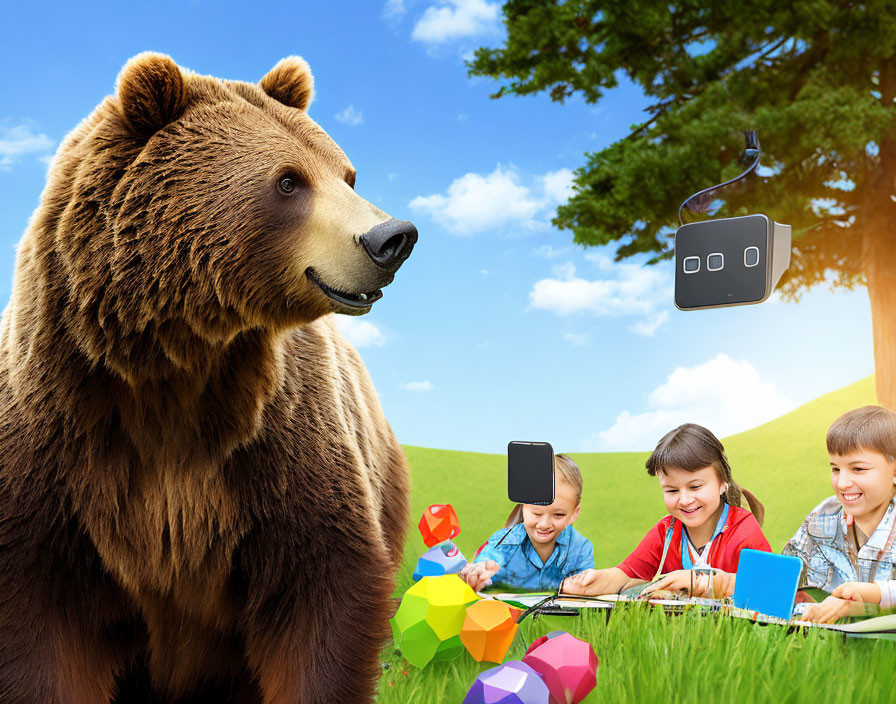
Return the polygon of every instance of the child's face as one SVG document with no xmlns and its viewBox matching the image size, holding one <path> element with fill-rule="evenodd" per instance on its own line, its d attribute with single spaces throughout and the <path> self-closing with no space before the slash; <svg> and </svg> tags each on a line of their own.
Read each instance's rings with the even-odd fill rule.
<svg viewBox="0 0 896 704">
<path fill-rule="evenodd" d="M 708 466 L 695 471 L 687 471 L 676 468 L 667 468 L 665 472 L 657 472 L 666 507 L 670 514 L 689 528 L 697 528 L 711 519 L 721 503 L 722 484 L 714 467 Z"/>
<path fill-rule="evenodd" d="M 857 519 L 873 513 L 892 498 L 896 473 L 896 461 L 891 461 L 879 453 L 871 450 L 862 449 L 843 455 L 830 455 L 831 473 L 831 484 L 846 513 Z"/>
<path fill-rule="evenodd" d="M 565 482 L 557 481 L 555 485 L 555 495 L 554 502 L 549 506 L 544 506 L 529 504 L 523 504 L 523 523 L 530 541 L 534 544 L 552 544 L 565 528 L 575 522 L 579 514 L 580 508 L 577 503 L 574 489 Z"/>
</svg>

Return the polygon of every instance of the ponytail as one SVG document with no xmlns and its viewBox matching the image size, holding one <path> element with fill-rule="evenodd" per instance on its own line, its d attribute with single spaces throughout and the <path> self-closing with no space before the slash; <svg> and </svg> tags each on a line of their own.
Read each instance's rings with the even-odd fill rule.
<svg viewBox="0 0 896 704">
<path fill-rule="evenodd" d="M 741 497 L 745 498 L 752 513 L 760 526 L 764 523 L 765 510 L 763 505 L 754 494 L 742 487 L 735 485 L 729 487 L 724 496 L 725 501 L 732 505 L 741 506 Z M 737 497 L 735 504 L 733 495 L 736 491 Z"/>
<path fill-rule="evenodd" d="M 523 504 L 516 504 L 506 519 L 504 527 L 507 528 L 511 528 L 514 526 L 523 522 Z"/>
</svg>

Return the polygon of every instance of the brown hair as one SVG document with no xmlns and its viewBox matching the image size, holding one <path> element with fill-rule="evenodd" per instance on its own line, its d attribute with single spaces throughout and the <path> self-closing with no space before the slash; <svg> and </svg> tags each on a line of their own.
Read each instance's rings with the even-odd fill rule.
<svg viewBox="0 0 896 704">
<path fill-rule="evenodd" d="M 846 412 L 834 421 L 827 434 L 826 442 L 828 453 L 834 455 L 842 455 L 864 449 L 873 451 L 885 456 L 891 463 L 896 457 L 896 413 L 880 406 L 868 405 Z"/>
<path fill-rule="evenodd" d="M 580 504 L 583 485 L 583 480 L 579 467 L 571 458 L 564 454 L 557 454 L 554 458 L 554 468 L 555 476 L 558 474 L 560 479 L 569 485 L 575 490 L 576 496 L 576 505 Z M 523 504 L 516 504 L 510 513 L 505 523 L 505 528 L 509 528 L 522 522 L 522 512 Z"/>
<path fill-rule="evenodd" d="M 735 483 L 722 444 L 711 431 L 697 424 L 687 423 L 674 429 L 661 438 L 645 465 L 649 475 L 655 476 L 660 472 L 665 473 L 667 468 L 676 469 L 692 472 L 710 466 L 714 468 L 721 482 L 728 485 L 723 497 L 728 505 L 741 506 L 742 498 L 746 498 L 750 509 L 760 525 L 763 523 L 765 510 L 761 502 L 750 492 Z"/>
</svg>

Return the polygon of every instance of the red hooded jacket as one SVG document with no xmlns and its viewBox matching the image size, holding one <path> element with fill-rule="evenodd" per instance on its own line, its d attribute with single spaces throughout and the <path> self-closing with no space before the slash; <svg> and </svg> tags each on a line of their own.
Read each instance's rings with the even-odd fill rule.
<svg viewBox="0 0 896 704">
<path fill-rule="evenodd" d="M 753 514 L 743 508 L 730 506 L 728 518 L 722 531 L 712 543 L 707 561 L 712 567 L 731 573 L 736 573 L 740 551 L 746 548 L 771 552 L 771 548 Z M 657 572 L 665 541 L 667 530 L 672 520 L 672 516 L 666 516 L 651 529 L 635 549 L 618 567 L 631 578 L 651 580 Z M 662 574 L 683 569 L 681 552 L 682 532 L 682 522 L 676 519 L 672 532 L 671 541 L 662 570 Z"/>
</svg>

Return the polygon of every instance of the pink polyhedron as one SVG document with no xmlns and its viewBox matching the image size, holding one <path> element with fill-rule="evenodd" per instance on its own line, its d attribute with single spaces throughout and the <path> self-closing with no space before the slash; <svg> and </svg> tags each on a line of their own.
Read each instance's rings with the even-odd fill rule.
<svg viewBox="0 0 896 704">
<path fill-rule="evenodd" d="M 531 643 L 527 649 L 524 655 L 528 655 L 534 650 L 542 644 L 546 642 L 550 639 L 554 638 L 567 632 L 563 631 L 552 631 L 545 635 L 538 638 Z"/>
<path fill-rule="evenodd" d="M 550 692 L 550 704 L 578 704 L 596 686 L 596 672 L 599 664 L 598 659 L 591 645 L 565 632 L 554 632 L 544 637 L 543 642 L 530 649 L 522 660 L 541 675 Z"/>
<path fill-rule="evenodd" d="M 456 537 L 460 532 L 459 520 L 451 504 L 434 504 L 425 509 L 418 526 L 424 542 L 427 547 L 432 547 L 442 542 Z"/>
</svg>

